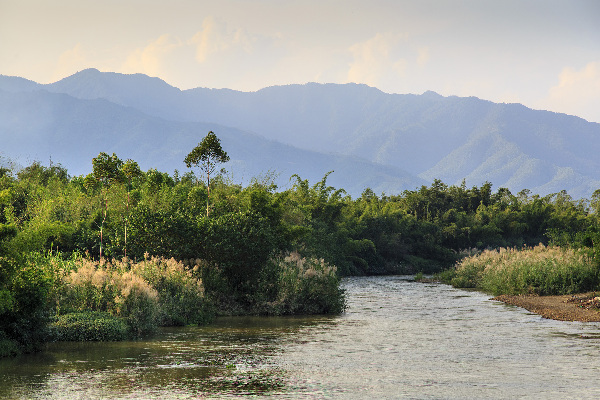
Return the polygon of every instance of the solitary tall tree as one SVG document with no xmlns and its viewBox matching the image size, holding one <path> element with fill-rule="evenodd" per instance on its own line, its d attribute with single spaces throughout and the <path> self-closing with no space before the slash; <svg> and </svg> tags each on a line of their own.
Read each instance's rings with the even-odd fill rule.
<svg viewBox="0 0 600 400">
<path fill-rule="evenodd" d="M 214 172 L 219 163 L 225 163 L 229 161 L 229 157 L 225 151 L 221 148 L 220 140 L 211 130 L 198 145 L 185 157 L 184 162 L 189 169 L 193 166 L 199 167 L 206 177 L 207 195 L 207 217 L 209 214 L 210 181 L 210 177 Z"/>
</svg>

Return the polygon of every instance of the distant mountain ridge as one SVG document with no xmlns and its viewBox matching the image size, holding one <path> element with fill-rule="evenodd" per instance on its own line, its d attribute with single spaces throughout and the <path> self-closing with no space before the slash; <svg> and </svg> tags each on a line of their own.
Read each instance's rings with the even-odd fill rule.
<svg viewBox="0 0 600 400">
<path fill-rule="evenodd" d="M 50 160 L 65 166 L 72 175 L 88 174 L 91 170 L 91 161 L 99 152 L 116 153 L 121 159 L 134 158 L 144 170 L 152 168 L 172 173 L 176 169 L 185 173 L 184 157 L 210 129 L 216 132 L 232 159 L 226 166 L 234 183 L 247 183 L 253 178 L 275 174 L 277 183 L 282 189 L 291 186 L 290 177 L 294 174 L 315 183 L 329 171 L 336 170 L 328 179 L 328 184 L 345 189 L 353 196 L 358 196 L 367 186 L 382 192 L 399 192 L 407 188 L 413 188 L 428 182 L 391 166 L 378 165 L 357 157 L 340 155 L 331 155 L 297 148 L 264 138 L 258 135 L 213 123 L 177 122 L 148 115 L 136 109 L 116 104 L 104 99 L 84 100 L 60 93 L 51 93 L 45 90 L 36 90 L 21 92 L 8 92 L 0 89 L 0 135 L 2 142 L 0 149 L 0 159 L 12 159 L 25 166 L 37 159 L 47 165 Z"/>
<path fill-rule="evenodd" d="M 315 84 L 276 86 L 253 92 L 203 88 L 180 90 L 159 79 L 140 74 L 125 75 L 88 69 L 52 84 L 42 85 L 20 78 L 0 76 L 0 89 L 5 100 L 0 105 L 0 115 L 14 96 L 30 94 L 30 104 L 47 93 L 67 95 L 75 101 L 70 105 L 80 112 L 80 119 L 102 128 L 102 118 L 111 119 L 110 112 L 144 120 L 155 118 L 149 125 L 163 125 L 161 136 L 148 126 L 146 134 L 132 123 L 109 127 L 121 138 L 131 135 L 142 138 L 157 135 L 153 144 L 174 155 L 188 152 L 192 136 L 198 141 L 204 132 L 189 132 L 204 126 L 220 135 L 219 130 L 232 135 L 231 145 L 240 156 L 236 162 L 253 170 L 275 169 L 283 173 L 297 173 L 304 178 L 303 170 L 323 169 L 317 175 L 324 176 L 326 165 L 337 171 L 330 176 L 332 185 L 336 176 L 347 175 L 334 183 L 358 195 L 366 187 L 391 194 L 439 179 L 448 184 L 459 184 L 465 178 L 467 185 L 479 185 L 489 180 L 496 187 L 508 187 L 513 193 L 529 188 L 533 193 L 547 194 L 566 189 L 574 198 L 589 197 L 600 185 L 600 125 L 573 116 L 529 109 L 519 104 L 499 104 L 475 98 L 445 97 L 433 92 L 416 95 L 387 94 L 366 85 L 350 84 Z M 278 146 L 286 146 L 286 152 L 305 152 L 298 158 L 297 171 L 281 171 L 282 163 L 271 151 L 284 151 Z M 255 141 L 246 145 L 257 146 L 263 153 L 247 149 L 236 150 L 234 136 L 252 135 Z M 26 131 L 39 122 L 30 114 L 19 129 Z M 73 122 L 60 128 L 65 137 L 77 134 L 71 130 L 77 125 Z M 302 157 L 316 157 L 322 155 L 318 165 L 299 162 Z M 64 117 L 59 117 L 45 132 L 56 132 Z M 128 150 L 124 141 L 115 152 L 120 155 Z M 160 165 L 169 170 L 174 168 L 165 160 Z M 77 102 L 94 102 L 83 108 Z M 13 109 L 12 132 L 16 123 Z M 258 145 L 265 139 L 270 146 Z M 119 108 L 110 111 L 108 103 Z M 188 148 L 174 148 L 176 142 L 183 146 Z"/>
</svg>

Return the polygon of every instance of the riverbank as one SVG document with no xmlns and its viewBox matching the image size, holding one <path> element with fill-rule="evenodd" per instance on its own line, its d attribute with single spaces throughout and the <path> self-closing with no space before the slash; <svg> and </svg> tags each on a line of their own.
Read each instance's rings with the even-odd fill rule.
<svg viewBox="0 0 600 400">
<path fill-rule="evenodd" d="M 599 293 L 593 292 L 573 295 L 541 296 L 531 295 L 501 295 L 494 298 L 492 300 L 500 301 L 510 305 L 518 306 L 534 313 L 538 314 L 544 318 L 565 321 L 600 322 L 600 300 Z"/>
</svg>

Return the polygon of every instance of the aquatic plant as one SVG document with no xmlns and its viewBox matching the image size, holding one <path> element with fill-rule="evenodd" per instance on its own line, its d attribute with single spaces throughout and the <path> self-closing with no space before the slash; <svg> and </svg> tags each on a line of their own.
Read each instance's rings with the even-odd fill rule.
<svg viewBox="0 0 600 400">
<path fill-rule="evenodd" d="M 57 316 L 50 325 L 51 339 L 57 341 L 115 341 L 124 340 L 130 337 L 130 333 L 128 325 L 124 318 L 117 317 L 106 312 L 94 311 L 88 311 L 84 312 L 72 313 Z"/>
</svg>

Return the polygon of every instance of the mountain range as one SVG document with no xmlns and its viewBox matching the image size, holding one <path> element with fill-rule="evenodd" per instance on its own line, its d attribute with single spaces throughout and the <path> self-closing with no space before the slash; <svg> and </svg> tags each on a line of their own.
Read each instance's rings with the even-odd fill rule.
<svg viewBox="0 0 600 400">
<path fill-rule="evenodd" d="M 225 166 L 234 182 L 246 183 L 252 178 L 274 176 L 280 188 L 289 187 L 292 174 L 316 183 L 329 171 L 328 184 L 345 190 L 355 198 L 368 186 L 377 193 L 398 194 L 407 189 L 411 190 L 439 179 L 448 184 L 480 185 L 489 180 L 495 188 L 506 187 L 514 193 L 524 189 L 543 195 L 565 190 L 575 198 L 589 198 L 600 185 L 600 125 L 574 116 L 532 109 L 519 104 L 500 104 L 472 97 L 445 97 L 430 91 L 422 94 L 388 94 L 369 86 L 357 84 L 308 84 L 269 87 L 255 92 L 200 88 L 181 90 L 159 79 L 140 74 L 127 75 L 88 69 L 51 84 L 41 84 L 17 77 L 0 76 L 0 156 L 24 165 L 34 160 L 60 162 L 73 176 L 91 172 L 91 160 L 100 152 L 115 153 L 122 159 L 133 158 L 144 169 L 155 168 L 166 172 L 185 171 L 184 157 L 210 130 L 216 133 L 232 160 Z"/>
</svg>

